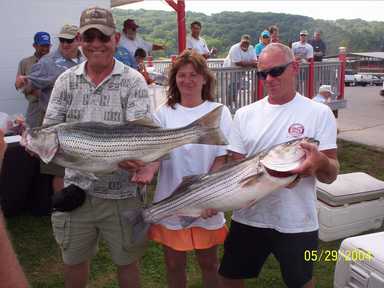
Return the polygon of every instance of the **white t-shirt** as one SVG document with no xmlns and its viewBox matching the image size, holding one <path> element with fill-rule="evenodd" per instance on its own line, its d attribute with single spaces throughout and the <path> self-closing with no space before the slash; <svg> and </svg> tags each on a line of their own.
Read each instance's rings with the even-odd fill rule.
<svg viewBox="0 0 384 288">
<path fill-rule="evenodd" d="M 254 47 L 250 44 L 247 51 L 243 51 L 240 46 L 240 42 L 231 47 L 227 56 L 224 61 L 223 66 L 224 67 L 236 67 L 235 63 L 242 61 L 249 62 L 250 62 L 257 59 Z"/>
<path fill-rule="evenodd" d="M 210 169 L 216 157 L 226 155 L 227 153 L 226 146 L 204 145 L 198 144 L 188 144 L 172 150 L 170 153 L 170 159 L 162 160 L 159 173 L 159 177 L 154 198 L 155 203 L 169 196 L 176 188 L 181 183 L 184 176 L 196 175 L 209 172 Z M 155 115 L 162 127 L 167 128 L 179 128 L 187 125 L 211 111 L 222 104 L 214 102 L 205 101 L 197 107 L 189 108 L 176 103 L 174 110 L 167 105 L 161 106 Z M 204 227 L 211 230 L 221 228 L 225 223 L 225 219 L 223 213 L 220 213 L 207 219 L 199 218 L 190 226 Z M 232 118 L 228 108 L 224 105 L 221 119 L 220 128 L 228 139 L 232 123 Z M 171 216 L 159 222 L 168 228 L 174 230 L 182 229 L 178 216 Z"/>
<path fill-rule="evenodd" d="M 231 132 L 229 150 L 249 156 L 256 154 L 275 145 L 297 138 L 312 137 L 320 142 L 318 150 L 336 149 L 336 122 L 334 116 L 328 106 L 316 102 L 297 93 L 293 100 L 283 105 L 273 105 L 268 102 L 268 97 L 240 109 L 236 112 Z M 314 231 L 318 229 L 318 222 L 316 208 L 315 177 L 305 177 L 292 189 L 285 188 L 275 191 L 259 201 L 254 206 L 234 211 L 232 218 L 236 221 L 254 227 L 271 228 L 284 233 L 297 233 Z"/>
<path fill-rule="evenodd" d="M 202 55 L 205 54 L 209 53 L 209 50 L 207 45 L 204 39 L 200 37 L 197 39 L 191 36 L 189 36 L 188 35 L 187 40 L 186 48 L 189 49 L 195 50 L 196 52 Z"/>
<path fill-rule="evenodd" d="M 152 48 L 153 44 L 142 39 L 140 36 L 136 35 L 135 39 L 134 40 L 128 39 L 122 32 L 120 40 L 119 45 L 120 46 L 124 47 L 129 50 L 132 56 L 134 56 L 135 52 L 138 48 L 141 48 L 145 50 L 147 54 L 148 55 L 152 50 Z"/>
<path fill-rule="evenodd" d="M 307 59 L 313 58 L 313 46 L 306 42 L 305 43 L 301 43 L 299 40 L 298 42 L 294 42 L 292 45 L 292 50 L 295 57 L 300 59 L 303 60 L 309 60 Z"/>
</svg>

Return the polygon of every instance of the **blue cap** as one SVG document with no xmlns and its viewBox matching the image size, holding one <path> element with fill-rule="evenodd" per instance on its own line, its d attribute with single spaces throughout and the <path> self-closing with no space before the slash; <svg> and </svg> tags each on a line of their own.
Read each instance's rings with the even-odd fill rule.
<svg viewBox="0 0 384 288">
<path fill-rule="evenodd" d="M 261 34 L 261 37 L 268 38 L 270 37 L 270 33 L 269 32 L 265 30 L 265 32 L 264 30 Z"/>
<path fill-rule="evenodd" d="M 45 32 L 37 32 L 34 37 L 34 44 L 37 45 L 51 45 L 50 37 L 49 33 Z"/>
</svg>

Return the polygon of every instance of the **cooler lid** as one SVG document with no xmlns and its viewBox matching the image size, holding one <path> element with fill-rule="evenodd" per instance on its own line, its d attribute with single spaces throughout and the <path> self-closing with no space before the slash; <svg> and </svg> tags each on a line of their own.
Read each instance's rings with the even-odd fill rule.
<svg viewBox="0 0 384 288">
<path fill-rule="evenodd" d="M 334 182 L 330 184 L 327 184 L 317 181 L 316 185 L 317 187 L 317 198 L 321 201 L 331 206 L 342 206 L 342 205 L 355 203 L 377 199 L 384 196 L 384 181 L 379 180 L 363 172 L 353 172 L 355 173 L 340 174 Z"/>
<path fill-rule="evenodd" d="M 384 232 L 376 232 L 378 233 L 373 233 L 357 236 L 351 237 L 344 239 L 341 245 L 340 249 L 349 250 L 352 252 L 358 249 L 367 252 L 367 256 L 360 258 L 364 258 L 366 264 L 374 268 L 384 274 L 384 251 L 383 247 L 384 239 Z M 353 252 L 356 254 L 357 252 Z M 357 257 L 357 255 L 354 256 Z"/>
</svg>

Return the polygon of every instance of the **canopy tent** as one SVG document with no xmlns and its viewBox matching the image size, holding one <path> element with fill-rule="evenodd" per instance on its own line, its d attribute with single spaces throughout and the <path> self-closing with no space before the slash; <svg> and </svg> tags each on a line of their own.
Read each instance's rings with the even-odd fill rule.
<svg viewBox="0 0 384 288">
<path fill-rule="evenodd" d="M 178 47 L 179 53 L 183 51 L 186 47 L 186 36 L 185 15 L 185 0 L 163 0 L 166 2 L 175 10 L 177 14 L 178 30 Z M 115 7 L 127 4 L 144 1 L 145 0 L 111 0 L 111 7 Z"/>
</svg>

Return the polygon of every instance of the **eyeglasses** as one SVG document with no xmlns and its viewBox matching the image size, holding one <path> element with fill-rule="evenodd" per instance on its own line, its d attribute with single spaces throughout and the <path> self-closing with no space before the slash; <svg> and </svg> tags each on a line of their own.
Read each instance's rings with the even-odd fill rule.
<svg viewBox="0 0 384 288">
<path fill-rule="evenodd" d="M 61 38 L 59 38 L 60 43 L 62 44 L 66 43 L 71 44 L 74 42 L 75 38 L 71 39 Z"/>
<path fill-rule="evenodd" d="M 267 76 L 269 75 L 273 77 L 277 77 L 283 74 L 287 67 L 291 64 L 292 64 L 292 61 L 288 63 L 287 64 L 271 68 L 266 70 L 260 71 L 257 72 L 257 75 L 260 80 L 266 80 Z"/>
<path fill-rule="evenodd" d="M 103 43 L 107 43 L 111 40 L 111 36 L 109 36 L 105 35 L 97 30 L 92 30 L 94 29 L 86 31 L 82 34 L 82 38 L 84 42 L 88 42 L 89 43 L 93 42 L 96 38 L 102 42 Z"/>
</svg>

